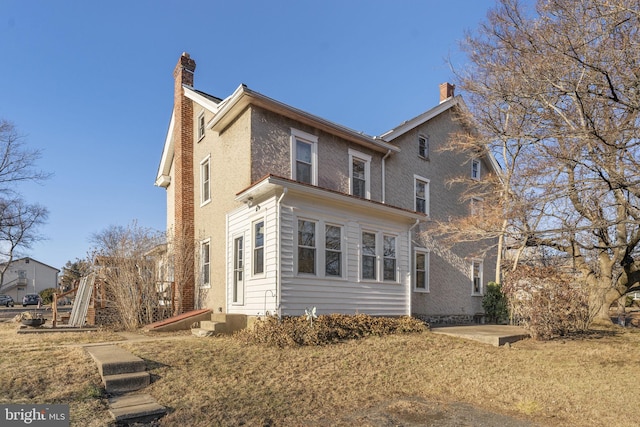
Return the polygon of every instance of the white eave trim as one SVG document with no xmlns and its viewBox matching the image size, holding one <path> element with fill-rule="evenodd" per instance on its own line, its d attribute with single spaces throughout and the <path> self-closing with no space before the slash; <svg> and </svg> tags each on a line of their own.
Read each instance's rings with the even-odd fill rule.
<svg viewBox="0 0 640 427">
<path fill-rule="evenodd" d="M 290 106 L 249 89 L 246 85 L 240 85 L 232 95 L 218 104 L 219 109 L 213 119 L 208 123 L 207 127 L 215 131 L 220 132 L 226 128 L 248 105 L 255 105 L 293 119 L 355 143 L 383 153 L 390 151 L 395 153 L 400 152 L 400 148 L 383 140 L 356 131 Z"/>
<path fill-rule="evenodd" d="M 175 111 L 173 109 L 170 122 L 166 137 L 155 183 L 156 186 L 165 187 L 169 185 L 170 181 L 169 177 L 174 155 L 174 149 L 173 134 L 175 118 Z"/>
<path fill-rule="evenodd" d="M 214 114 L 218 112 L 220 104 L 218 104 L 211 100 L 203 96 L 197 92 L 191 87 L 183 84 L 184 93 L 185 97 L 197 103 L 203 107 L 214 113 Z"/>
</svg>

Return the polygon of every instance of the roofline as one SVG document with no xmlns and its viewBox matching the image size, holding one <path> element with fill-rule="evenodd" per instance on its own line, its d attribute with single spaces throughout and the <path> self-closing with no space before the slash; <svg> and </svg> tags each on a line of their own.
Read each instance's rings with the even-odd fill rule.
<svg viewBox="0 0 640 427">
<path fill-rule="evenodd" d="M 428 215 L 418 212 L 379 202 L 354 196 L 337 191 L 295 181 L 286 178 L 273 175 L 267 175 L 253 184 L 249 187 L 236 194 L 235 200 L 245 203 L 249 202 L 250 198 L 254 198 L 267 193 L 277 188 L 285 188 L 289 190 L 321 198 L 369 209 L 374 209 L 389 215 L 404 217 L 412 221 L 421 220 L 425 221 L 429 219 Z"/>
<path fill-rule="evenodd" d="M 32 257 L 21 257 L 23 258 L 14 259 L 9 262 L 4 262 L 0 263 L 0 265 L 2 265 L 13 264 L 23 260 L 28 260 L 36 262 L 41 265 L 48 267 L 55 270 L 59 273 L 61 270 L 58 269 L 50 265 L 44 263 Z"/>
<path fill-rule="evenodd" d="M 173 109 L 164 145 L 155 183 L 153 185 L 166 188 L 170 183 L 170 171 L 172 160 L 173 162 L 174 151 L 173 132 L 175 120 L 175 109 Z"/>
<path fill-rule="evenodd" d="M 382 153 L 393 152 L 400 152 L 400 148 L 377 137 L 367 135 L 356 131 L 309 113 L 268 97 L 258 92 L 249 89 L 246 85 L 242 84 L 235 90 L 233 94 L 219 104 L 217 113 L 209 123 L 207 127 L 219 132 L 223 131 L 236 117 L 243 110 L 249 105 L 258 106 L 296 120 L 339 137 Z"/>
<path fill-rule="evenodd" d="M 404 122 L 398 126 L 384 133 L 379 137 L 386 141 L 391 141 L 401 136 L 411 130 L 455 106 L 460 104 L 465 105 L 460 95 L 449 98 L 433 108 L 411 119 Z"/>
</svg>

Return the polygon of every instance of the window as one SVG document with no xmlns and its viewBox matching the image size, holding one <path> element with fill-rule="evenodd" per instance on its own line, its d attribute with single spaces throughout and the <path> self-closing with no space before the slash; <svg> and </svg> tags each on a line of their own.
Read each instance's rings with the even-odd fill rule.
<svg viewBox="0 0 640 427">
<path fill-rule="evenodd" d="M 470 198 L 470 214 L 473 216 L 482 216 L 483 212 L 483 210 L 482 199 L 473 197 L 475 198 Z"/>
<path fill-rule="evenodd" d="M 472 271 L 472 295 L 483 295 L 483 262 L 478 260 L 474 260 L 471 267 Z"/>
<path fill-rule="evenodd" d="M 198 141 L 204 137 L 205 133 L 205 120 L 204 111 L 199 114 L 197 121 L 198 125 L 197 134 Z"/>
<path fill-rule="evenodd" d="M 341 227 L 333 225 L 325 225 L 325 276 L 333 276 L 342 277 L 342 272 L 341 266 L 342 262 L 341 239 Z"/>
<path fill-rule="evenodd" d="M 211 201 L 210 186 L 210 156 L 209 156 L 200 163 L 201 188 L 201 206 Z"/>
<path fill-rule="evenodd" d="M 237 304 L 243 302 L 244 282 L 244 258 L 243 237 L 241 236 L 234 239 L 234 272 L 233 283 L 232 302 Z"/>
<path fill-rule="evenodd" d="M 201 287 L 210 287 L 210 241 L 206 240 L 201 243 L 201 248 L 202 280 Z"/>
<path fill-rule="evenodd" d="M 429 213 L 429 180 L 418 176 L 414 176 L 415 182 L 414 181 L 415 193 L 415 204 L 414 209 L 415 211 L 427 214 Z"/>
<path fill-rule="evenodd" d="M 264 273 L 264 221 L 259 221 L 254 223 L 253 228 L 254 233 L 253 248 L 253 274 L 259 274 Z"/>
<path fill-rule="evenodd" d="M 418 153 L 421 158 L 429 159 L 429 149 L 428 138 L 422 135 L 418 137 Z"/>
<path fill-rule="evenodd" d="M 383 280 L 388 281 L 396 281 L 396 239 L 394 236 L 384 235 L 383 238 Z"/>
<path fill-rule="evenodd" d="M 481 164 L 480 160 L 476 159 L 475 158 L 472 162 L 472 166 L 471 177 L 476 180 L 480 180 L 481 176 Z"/>
<path fill-rule="evenodd" d="M 316 272 L 316 222 L 305 220 L 298 220 L 298 273 L 315 274 Z"/>
<path fill-rule="evenodd" d="M 370 199 L 370 170 L 371 156 L 349 149 L 350 169 L 350 194 L 363 198 Z"/>
<path fill-rule="evenodd" d="M 362 278 L 364 279 L 377 280 L 376 267 L 376 234 L 371 232 L 362 232 Z"/>
<path fill-rule="evenodd" d="M 292 179 L 300 182 L 317 185 L 317 137 L 295 129 L 291 129 L 292 174 Z"/>
<path fill-rule="evenodd" d="M 429 252 L 422 250 L 416 250 L 415 253 L 414 265 L 415 267 L 415 287 L 416 291 L 429 292 Z"/>
</svg>

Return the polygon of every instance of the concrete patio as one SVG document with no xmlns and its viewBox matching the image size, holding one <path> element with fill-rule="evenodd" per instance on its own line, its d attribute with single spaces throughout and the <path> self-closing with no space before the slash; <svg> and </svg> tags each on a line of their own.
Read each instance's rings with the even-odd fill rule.
<svg viewBox="0 0 640 427">
<path fill-rule="evenodd" d="M 432 332 L 481 342 L 497 346 L 508 344 L 531 337 L 523 328 L 515 326 L 505 325 L 471 325 L 467 326 L 453 326 L 431 327 Z"/>
</svg>

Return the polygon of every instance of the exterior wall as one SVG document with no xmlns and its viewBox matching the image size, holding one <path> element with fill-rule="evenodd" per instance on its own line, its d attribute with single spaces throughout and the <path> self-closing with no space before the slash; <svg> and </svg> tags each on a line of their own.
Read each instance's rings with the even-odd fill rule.
<svg viewBox="0 0 640 427">
<path fill-rule="evenodd" d="M 15 261 L 10 265 L 4 277 L 4 281 L 0 293 L 10 295 L 14 300 L 16 305 L 21 304 L 23 295 L 28 294 L 39 293 L 45 289 L 52 288 L 57 289 L 58 277 L 59 270 L 32 259 L 27 263 L 27 258 L 23 258 Z"/>
<path fill-rule="evenodd" d="M 372 157 L 370 179 L 371 199 L 380 201 L 382 196 L 381 177 L 381 164 L 382 154 L 361 146 L 353 144 L 334 136 L 260 108 L 253 108 L 252 125 L 252 180 L 256 181 L 269 173 L 282 177 L 291 178 L 291 127 L 318 137 L 318 186 L 324 188 L 349 194 L 349 149 L 355 150 Z"/>
<path fill-rule="evenodd" d="M 195 238 L 198 243 L 196 251 L 199 255 L 200 249 L 199 242 L 210 239 L 210 287 L 202 289 L 201 263 L 199 258 L 196 262 L 197 277 L 196 282 L 198 306 L 211 308 L 216 312 L 227 310 L 225 290 L 226 278 L 226 223 L 225 218 L 227 213 L 244 205 L 234 200 L 236 194 L 251 184 L 250 176 L 251 154 L 250 149 L 251 127 L 251 109 L 247 109 L 228 127 L 221 133 L 206 130 L 204 138 L 194 144 L 194 170 L 195 230 Z M 211 201 L 205 204 L 201 203 L 201 160 L 210 157 L 210 177 Z M 194 127 L 197 123 L 197 118 L 202 110 L 199 106 L 194 109 Z M 209 121 L 212 117 L 210 112 L 205 110 L 205 122 Z"/>
<path fill-rule="evenodd" d="M 453 133 L 459 129 L 450 109 L 395 139 L 394 141 L 402 150 L 387 160 L 387 203 L 409 209 L 414 209 L 414 174 L 429 180 L 429 213 L 431 218 L 444 221 L 451 217 L 466 215 L 469 208 L 468 203 L 459 201 L 463 187 L 447 185 L 447 181 L 462 174 L 471 176 L 471 164 L 464 154 L 448 151 L 441 151 Z M 449 249 L 435 242 L 430 246 L 421 244 L 430 250 L 429 281 L 429 292 L 414 291 L 412 298 L 412 313 L 418 315 L 470 315 L 483 311 L 481 303 L 482 297 L 472 295 L 471 263 L 474 258 L 478 257 L 476 244 L 461 244 Z M 483 282 L 484 286 L 494 278 L 495 266 L 495 257 L 485 257 L 483 261 Z M 418 135 L 427 137 L 429 142 L 429 159 L 423 159 L 418 154 Z M 413 240 L 420 242 L 419 233 L 428 233 L 428 224 L 416 228 Z M 483 162 L 481 169 L 482 175 L 490 170 L 489 163 Z M 400 193 L 397 189 L 404 189 Z"/>
<path fill-rule="evenodd" d="M 261 209 L 241 208 L 228 216 L 229 225 L 227 253 L 230 260 L 227 266 L 228 276 L 228 296 L 233 282 L 233 238 L 239 235 L 245 236 L 245 294 L 244 305 L 229 305 L 229 312 L 251 315 L 263 315 L 267 311 L 273 312 L 276 302 L 272 295 L 279 295 L 281 315 L 303 315 L 305 308 L 316 307 L 318 314 L 341 313 L 347 314 L 364 313 L 375 315 L 410 315 L 410 259 L 409 224 L 407 220 L 394 220 L 368 209 L 337 205 L 327 201 L 313 199 L 307 196 L 286 194 L 279 209 L 276 203 L 278 194 L 259 204 Z M 297 219 L 304 219 L 342 226 L 342 278 L 325 276 L 319 261 L 322 248 L 320 241 L 324 235 L 318 226 L 316 238 L 316 275 L 297 274 Z M 360 279 L 361 234 L 363 230 L 394 235 L 396 239 L 396 282 L 364 280 Z M 265 275 L 251 276 L 251 225 L 257 218 L 265 218 Z M 278 274 L 282 278 L 278 289 Z M 280 248 L 278 248 L 278 232 L 280 236 Z"/>
</svg>

